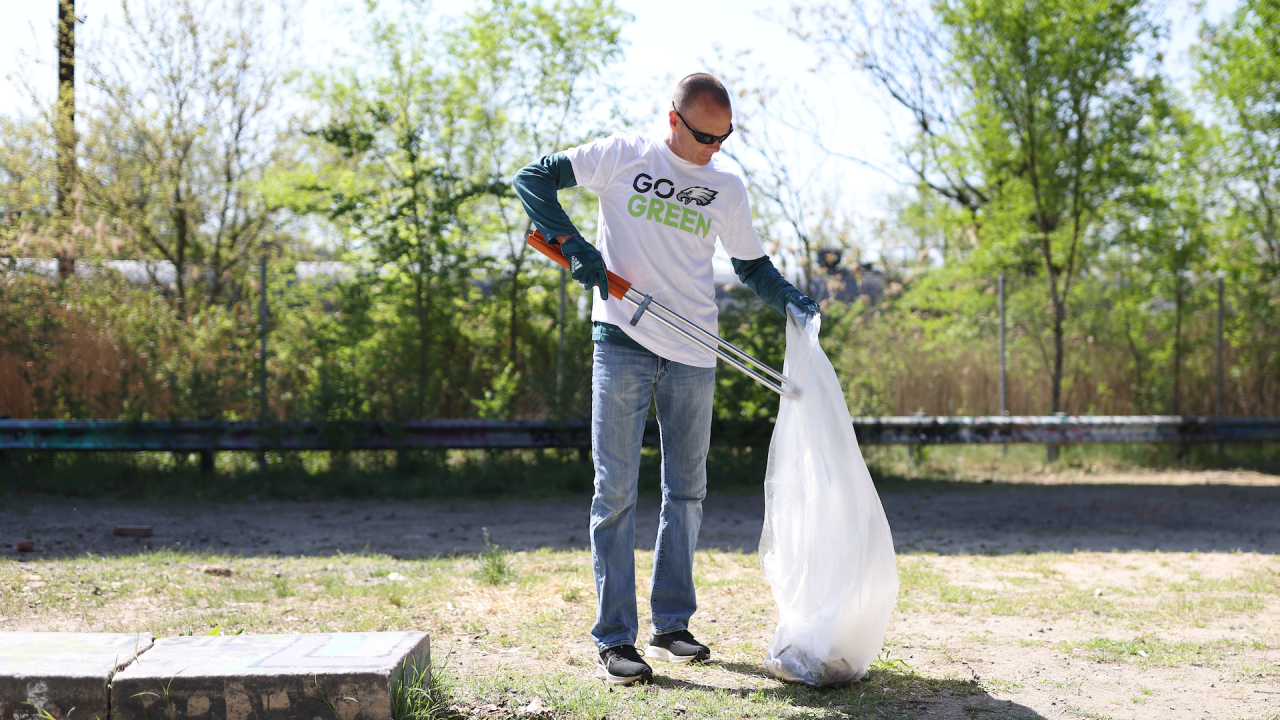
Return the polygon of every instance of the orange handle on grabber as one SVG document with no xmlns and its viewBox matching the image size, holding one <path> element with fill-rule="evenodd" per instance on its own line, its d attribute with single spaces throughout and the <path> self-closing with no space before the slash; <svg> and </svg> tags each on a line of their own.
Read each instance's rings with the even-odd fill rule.
<svg viewBox="0 0 1280 720">
<path fill-rule="evenodd" d="M 559 245 L 550 245 L 536 228 L 527 238 L 527 243 L 532 247 L 567 269 L 569 269 L 569 261 L 563 254 Z M 623 300 L 626 293 L 632 286 L 630 282 L 610 271 L 606 270 L 609 286 L 609 295 L 619 300 Z"/>
</svg>

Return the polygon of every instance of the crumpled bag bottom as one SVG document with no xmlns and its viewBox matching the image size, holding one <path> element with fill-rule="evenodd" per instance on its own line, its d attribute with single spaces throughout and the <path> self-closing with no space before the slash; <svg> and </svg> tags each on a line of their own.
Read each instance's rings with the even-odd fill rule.
<svg viewBox="0 0 1280 720">
<path fill-rule="evenodd" d="M 805 654 L 791 645 L 780 651 L 776 656 L 766 658 L 765 667 L 774 677 L 787 682 L 795 682 L 817 687 L 859 681 L 866 677 L 867 672 L 857 673 L 847 660 L 841 658 L 837 660 L 819 660 Z"/>
</svg>

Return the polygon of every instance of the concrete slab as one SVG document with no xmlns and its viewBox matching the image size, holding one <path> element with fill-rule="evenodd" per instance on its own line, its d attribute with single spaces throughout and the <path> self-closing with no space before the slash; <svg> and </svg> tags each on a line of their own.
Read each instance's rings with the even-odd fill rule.
<svg viewBox="0 0 1280 720">
<path fill-rule="evenodd" d="M 114 720 L 358 720 L 387 720 L 391 713 L 392 691 L 405 664 L 425 670 L 430 656 L 429 636 L 421 632 L 387 632 L 286 635 L 199 636 L 158 639 L 151 650 L 115 677 L 112 686 Z"/>
<path fill-rule="evenodd" d="M 89 720 L 109 718 L 108 682 L 114 674 L 153 645 L 151 634 L 118 633 L 0 632 L 0 720 L 38 720 L 41 710 L 57 720 Z"/>
</svg>

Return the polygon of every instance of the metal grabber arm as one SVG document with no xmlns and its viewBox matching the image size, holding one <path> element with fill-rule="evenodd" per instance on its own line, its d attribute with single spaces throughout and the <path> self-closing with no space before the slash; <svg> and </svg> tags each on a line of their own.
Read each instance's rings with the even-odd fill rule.
<svg viewBox="0 0 1280 720">
<path fill-rule="evenodd" d="M 629 303 L 637 309 L 630 322 L 634 327 L 646 313 L 687 338 L 707 348 L 722 360 L 736 368 L 767 388 L 784 397 L 797 397 L 785 390 L 786 376 L 756 359 L 744 351 L 677 313 L 651 297 L 635 290 L 630 282 L 611 271 L 606 271 L 609 284 L 609 296 Z M 567 269 L 569 265 L 559 246 L 548 244 L 539 231 L 535 230 L 527 238 L 528 244 Z"/>
</svg>

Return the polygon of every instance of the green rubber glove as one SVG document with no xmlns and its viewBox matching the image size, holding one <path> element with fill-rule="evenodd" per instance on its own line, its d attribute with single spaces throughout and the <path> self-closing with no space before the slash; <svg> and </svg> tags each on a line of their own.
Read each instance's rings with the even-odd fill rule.
<svg viewBox="0 0 1280 720">
<path fill-rule="evenodd" d="M 581 283 L 587 291 L 598 285 L 601 299 L 605 301 L 608 297 L 609 285 L 605 262 L 599 251 L 579 235 L 574 235 L 560 244 L 562 252 L 569 262 L 571 274 L 574 280 Z"/>
</svg>

